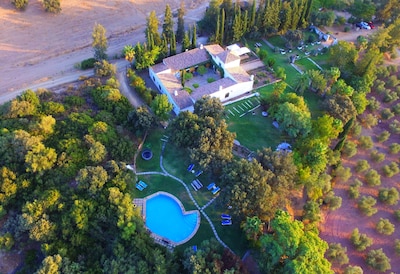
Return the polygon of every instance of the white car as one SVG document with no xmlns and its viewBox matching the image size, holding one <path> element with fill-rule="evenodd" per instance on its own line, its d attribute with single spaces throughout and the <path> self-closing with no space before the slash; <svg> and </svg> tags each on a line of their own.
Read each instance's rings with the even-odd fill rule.
<svg viewBox="0 0 400 274">
<path fill-rule="evenodd" d="M 360 24 L 364 30 L 365 29 L 370 30 L 371 28 L 369 24 L 365 22 L 360 22 Z"/>
</svg>

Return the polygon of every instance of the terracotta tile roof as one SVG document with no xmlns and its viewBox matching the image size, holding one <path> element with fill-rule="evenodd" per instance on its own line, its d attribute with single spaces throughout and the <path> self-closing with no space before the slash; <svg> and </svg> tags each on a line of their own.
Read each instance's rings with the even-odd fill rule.
<svg viewBox="0 0 400 274">
<path fill-rule="evenodd" d="M 180 108 L 181 109 L 183 109 L 192 105 L 193 105 L 193 102 L 186 90 L 182 90 L 182 86 L 180 80 L 176 78 L 173 74 L 167 73 L 163 74 L 159 74 L 157 75 L 158 77 L 162 82 L 164 86 L 170 94 L 172 98 L 173 98 L 175 102 Z M 175 91 L 177 91 L 177 95 L 175 95 Z"/>
<path fill-rule="evenodd" d="M 226 51 L 222 52 L 217 55 L 221 61 L 227 64 L 229 63 L 240 59 L 240 57 L 234 54 L 229 51 Z"/>
<path fill-rule="evenodd" d="M 250 75 L 240 66 L 238 67 L 228 68 L 226 69 L 232 76 L 235 80 L 235 81 L 239 83 L 241 82 L 245 82 L 250 81 Z"/>
<path fill-rule="evenodd" d="M 165 58 L 163 61 L 165 65 L 175 71 L 188 68 L 208 61 L 209 57 L 205 49 L 196 48 L 170 57 Z"/>
<path fill-rule="evenodd" d="M 199 100 L 202 96 L 206 95 L 210 95 L 218 91 L 220 87 L 225 88 L 236 84 L 236 82 L 229 78 L 223 78 L 203 86 L 198 87 L 191 95 L 191 97 L 195 100 Z"/>
<path fill-rule="evenodd" d="M 216 56 L 217 55 L 223 52 L 224 52 L 224 50 L 220 45 L 216 44 L 211 44 L 213 45 L 207 45 L 203 47 L 211 54 Z"/>
</svg>

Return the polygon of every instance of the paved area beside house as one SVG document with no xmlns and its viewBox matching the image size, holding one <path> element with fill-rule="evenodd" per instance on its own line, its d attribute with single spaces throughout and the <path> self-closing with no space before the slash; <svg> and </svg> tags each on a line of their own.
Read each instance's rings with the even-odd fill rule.
<svg viewBox="0 0 400 274">
<path fill-rule="evenodd" d="M 198 209 L 208 222 L 217 240 L 224 248 L 228 248 L 232 253 L 234 253 L 221 239 L 218 234 L 214 225 L 209 217 L 204 210 L 204 209 L 212 203 L 216 198 L 217 197 L 215 197 L 208 202 L 205 206 L 201 207 L 199 205 L 192 195 L 191 191 L 187 185 L 179 178 L 171 174 L 167 171 L 163 165 L 163 152 L 167 142 L 163 142 L 162 148 L 162 152 L 160 156 L 160 167 L 162 170 L 162 172 L 153 171 L 145 172 L 137 172 L 136 175 L 158 175 L 167 176 L 172 178 L 177 181 L 183 186 L 184 186 L 190 198 L 196 207 Z"/>
<path fill-rule="evenodd" d="M 253 61 L 244 63 L 241 65 L 243 69 L 247 72 L 260 68 L 265 67 L 265 65 L 262 61 L 258 59 Z"/>
</svg>

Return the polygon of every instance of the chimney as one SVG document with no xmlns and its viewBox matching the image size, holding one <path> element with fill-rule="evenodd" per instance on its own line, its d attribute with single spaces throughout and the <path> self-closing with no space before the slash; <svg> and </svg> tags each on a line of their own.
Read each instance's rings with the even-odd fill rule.
<svg viewBox="0 0 400 274">
<path fill-rule="evenodd" d="M 200 44 L 200 49 L 203 49 L 204 48 L 203 44 Z"/>
<path fill-rule="evenodd" d="M 175 97 L 176 96 L 178 96 L 178 91 L 176 89 L 174 92 Z"/>
<path fill-rule="evenodd" d="M 253 81 L 254 79 L 254 75 L 250 75 L 250 80 Z"/>
<path fill-rule="evenodd" d="M 223 88 L 221 84 L 219 87 L 219 91 L 221 91 Z"/>
</svg>

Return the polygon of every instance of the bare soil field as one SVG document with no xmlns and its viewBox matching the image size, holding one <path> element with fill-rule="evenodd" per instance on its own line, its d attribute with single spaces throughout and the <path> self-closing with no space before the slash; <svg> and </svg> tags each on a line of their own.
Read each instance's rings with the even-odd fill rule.
<svg viewBox="0 0 400 274">
<path fill-rule="evenodd" d="M 364 261 L 369 250 L 382 248 L 385 253 L 391 260 L 391 270 L 384 273 L 397 273 L 400 268 L 400 260 L 394 249 L 394 241 L 400 238 L 400 223 L 394 217 L 394 210 L 399 209 L 399 205 L 388 206 L 378 200 L 378 192 L 380 188 L 388 188 L 395 187 L 399 192 L 400 188 L 400 173 L 390 178 L 383 175 L 382 171 L 382 167 L 392 162 L 399 162 L 399 154 L 394 155 L 389 153 L 389 145 L 395 142 L 400 144 L 400 135 L 392 133 L 389 139 L 383 143 L 379 143 L 377 139 L 378 135 L 385 130 L 390 131 L 389 125 L 397 116 L 385 121 L 370 129 L 364 127 L 360 136 L 371 136 L 374 143 L 374 147 L 370 149 L 362 149 L 359 144 L 358 137 L 349 137 L 348 141 L 358 143 L 357 154 L 350 158 L 346 157 L 342 158 L 342 163 L 345 168 L 349 167 L 353 175 L 347 182 L 337 180 L 334 186 L 335 195 L 342 197 L 342 207 L 334 211 L 324 211 L 324 220 L 320 227 L 320 231 L 321 237 L 329 243 L 338 243 L 347 248 L 347 253 L 350 260 L 349 265 L 357 265 L 363 268 L 364 273 L 381 273 L 370 269 Z M 370 217 L 363 215 L 357 207 L 357 201 L 360 199 L 350 199 L 348 191 L 350 186 L 356 178 L 364 183 L 360 188 L 360 197 L 365 196 L 373 196 L 377 201 L 375 207 L 379 210 L 376 214 Z M 367 160 L 371 168 L 379 172 L 381 176 L 381 186 L 368 186 L 365 181 L 365 172 L 357 173 L 355 167 L 358 160 Z M 373 238 L 373 245 L 361 252 L 357 251 L 353 246 L 350 240 L 351 233 L 355 227 L 359 229 L 360 233 L 366 233 L 368 237 Z M 377 232 L 375 227 L 380 218 L 389 219 L 392 224 L 396 227 L 395 232 L 389 236 L 382 235 Z M 369 154 L 374 150 L 386 155 L 385 160 L 379 163 L 373 162 Z M 342 273 L 346 266 L 333 265 L 335 272 Z M 390 105 L 382 103 L 381 109 Z"/>
<path fill-rule="evenodd" d="M 0 58 L 1 62 L 0 71 L 0 96 L 10 92 L 53 79 L 75 70 L 74 65 L 85 59 L 93 56 L 91 45 L 91 35 L 95 23 L 101 23 L 106 29 L 109 43 L 108 54 L 110 58 L 120 55 L 123 46 L 129 44 L 135 45 L 138 41 L 144 41 L 144 30 L 147 16 L 154 9 L 159 18 L 161 28 L 166 4 L 168 3 L 174 12 L 179 6 L 180 0 L 75 0 L 61 1 L 62 10 L 60 14 L 51 14 L 44 12 L 40 0 L 30 0 L 25 12 L 16 11 L 10 1 L 0 0 Z M 189 25 L 201 18 L 208 4 L 206 0 L 185 0 L 186 8 L 185 24 Z"/>
</svg>

